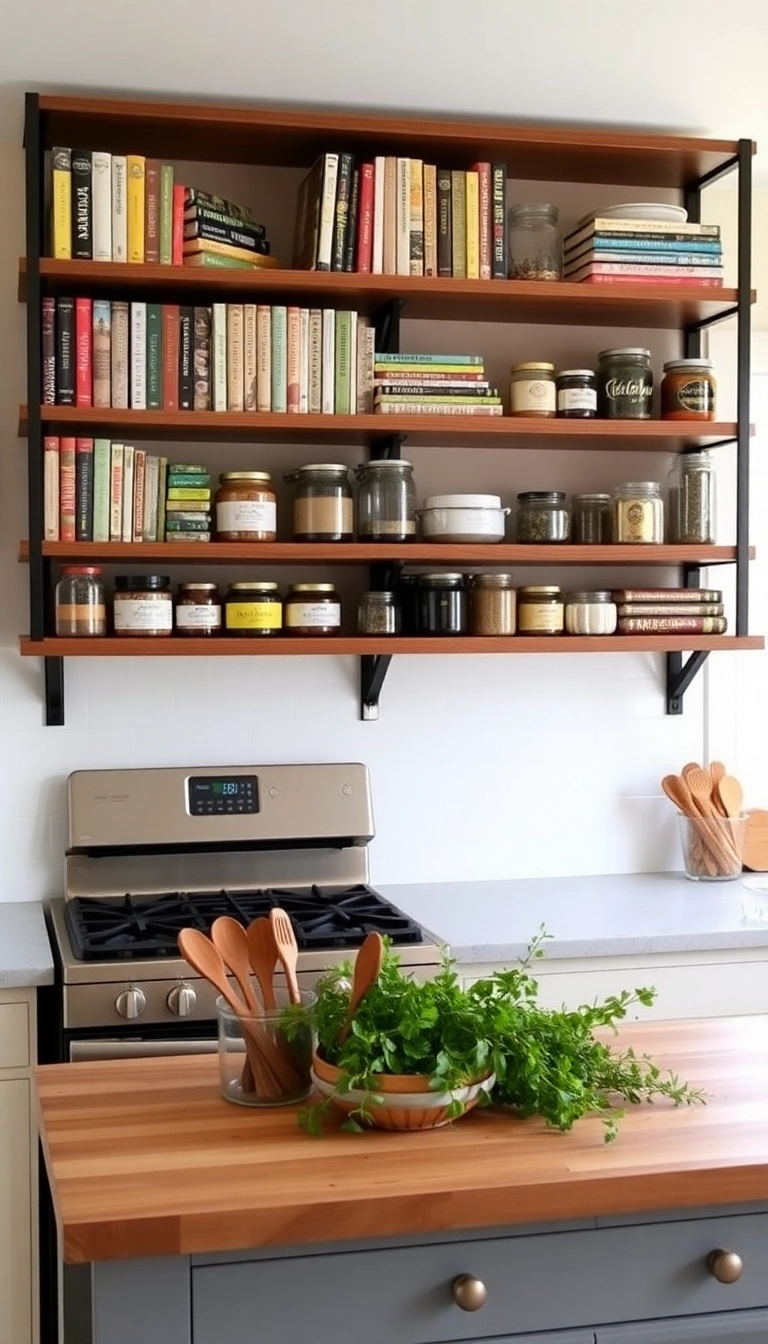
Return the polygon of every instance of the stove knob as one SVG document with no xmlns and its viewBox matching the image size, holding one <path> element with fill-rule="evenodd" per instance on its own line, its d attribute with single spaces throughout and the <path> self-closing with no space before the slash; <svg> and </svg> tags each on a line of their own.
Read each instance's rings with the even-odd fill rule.
<svg viewBox="0 0 768 1344">
<path fill-rule="evenodd" d="M 115 1001 L 115 1008 L 119 1015 L 126 1019 L 135 1019 L 143 1013 L 147 1005 L 146 995 L 139 987 L 132 987 L 120 993 Z"/>
<path fill-rule="evenodd" d="M 191 986 L 181 983 L 172 989 L 167 996 L 167 1006 L 171 1013 L 181 1018 L 193 1015 L 197 1000 L 196 992 Z"/>
</svg>

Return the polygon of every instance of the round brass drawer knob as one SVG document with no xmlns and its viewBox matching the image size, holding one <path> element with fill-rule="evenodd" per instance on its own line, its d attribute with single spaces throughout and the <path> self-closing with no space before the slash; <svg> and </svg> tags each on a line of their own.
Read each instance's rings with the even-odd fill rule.
<svg viewBox="0 0 768 1344">
<path fill-rule="evenodd" d="M 465 1274 L 454 1279 L 452 1285 L 452 1293 L 454 1301 L 459 1308 L 468 1312 L 480 1310 L 487 1301 L 487 1290 L 485 1284 L 479 1279 L 473 1275 Z"/>
<path fill-rule="evenodd" d="M 743 1262 L 741 1258 L 736 1252 L 720 1248 L 710 1252 L 707 1258 L 707 1268 L 710 1274 L 719 1282 L 726 1285 L 735 1283 L 740 1279 L 743 1272 Z"/>
</svg>

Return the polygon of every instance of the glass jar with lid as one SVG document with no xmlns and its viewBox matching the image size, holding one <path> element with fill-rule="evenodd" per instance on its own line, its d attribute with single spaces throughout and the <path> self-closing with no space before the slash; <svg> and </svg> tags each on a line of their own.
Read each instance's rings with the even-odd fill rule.
<svg viewBox="0 0 768 1344">
<path fill-rule="evenodd" d="M 293 512 L 293 533 L 296 540 L 311 542 L 339 542 L 352 540 L 354 535 L 354 506 L 349 469 L 344 465 L 328 463 L 315 463 L 305 465 L 285 475 L 284 480 L 295 485 Z"/>
<path fill-rule="evenodd" d="M 357 630 L 360 635 L 395 635 L 399 633 L 401 624 L 399 604 L 395 592 L 386 590 L 372 590 L 363 594 L 358 605 L 357 618 Z"/>
<path fill-rule="evenodd" d="M 653 388 L 650 350 L 639 347 L 623 347 L 600 351 L 598 357 L 598 414 L 602 417 L 612 419 L 650 419 Z"/>
<path fill-rule="evenodd" d="M 360 540 L 397 543 L 413 540 L 416 534 L 415 493 L 412 464 L 407 460 L 381 458 L 360 464 L 356 470 L 358 484 L 357 495 L 358 533 Z"/>
<path fill-rule="evenodd" d="M 572 517 L 572 540 L 574 544 L 606 544 L 612 541 L 612 502 L 610 494 L 597 492 L 573 494 L 571 507 Z"/>
<path fill-rule="evenodd" d="M 617 626 L 617 608 L 610 591 L 599 590 L 595 591 L 573 592 L 565 594 L 565 632 L 574 635 L 609 635 L 615 633 Z"/>
<path fill-rule="evenodd" d="M 555 281 L 563 279 L 563 247 L 557 206 L 545 203 L 510 205 L 508 212 L 508 234 L 509 278 L 520 280 Z"/>
<path fill-rule="evenodd" d="M 514 416 L 551 417 L 556 416 L 556 397 L 555 366 L 551 363 L 531 361 L 512 365 L 510 371 L 510 414 Z"/>
<path fill-rule="evenodd" d="M 281 632 L 283 623 L 283 606 L 277 582 L 264 580 L 249 580 L 230 583 L 225 600 L 225 626 L 228 636 L 269 637 L 277 635 Z"/>
<path fill-rule="evenodd" d="M 463 573 L 422 573 L 418 580 L 419 596 L 419 632 L 426 635 L 448 636 L 464 634 L 467 629 L 467 592 Z"/>
<path fill-rule="evenodd" d="M 518 506 L 516 518 L 516 540 L 521 543 L 561 543 L 568 542 L 570 535 L 570 512 L 567 507 L 565 493 L 561 491 L 528 491 L 517 494 Z"/>
<path fill-rule="evenodd" d="M 266 542 L 275 540 L 277 535 L 277 503 L 270 473 L 261 471 L 233 471 L 219 474 L 219 487 L 214 498 L 216 531 L 217 540 L 224 541 Z"/>
<path fill-rule="evenodd" d="M 55 625 L 56 635 L 62 637 L 99 637 L 107 634 L 105 592 L 102 567 L 73 565 L 63 567 L 55 591 Z"/>
<path fill-rule="evenodd" d="M 659 481 L 643 482 L 626 482 L 617 486 L 614 495 L 614 515 L 613 538 L 617 544 L 661 544 L 664 539 L 664 510 Z"/>
<path fill-rule="evenodd" d="M 162 637 L 171 635 L 173 628 L 173 607 L 170 577 L 161 575 L 148 574 L 144 575 L 118 575 L 115 579 L 113 603 L 114 635 L 130 637 Z"/>
<path fill-rule="evenodd" d="M 512 574 L 498 572 L 474 573 L 469 580 L 469 625 L 471 634 L 479 636 L 506 636 L 516 634 L 516 593 Z"/>
<path fill-rule="evenodd" d="M 668 499 L 670 540 L 681 544 L 716 544 L 717 479 L 711 453 L 705 450 L 683 453 L 676 461 L 671 473 Z"/>
<path fill-rule="evenodd" d="M 286 635 L 320 637 L 338 635 L 341 625 L 341 608 L 340 599 L 333 583 L 324 582 L 303 582 L 291 584 L 285 600 L 284 623 Z"/>
<path fill-rule="evenodd" d="M 716 382 L 712 360 L 697 358 L 664 362 L 661 389 L 661 419 L 714 421 L 716 408 Z"/>
<path fill-rule="evenodd" d="M 561 418 L 594 418 L 597 413 L 597 380 L 594 371 L 589 369 L 572 369 L 556 372 L 556 402 L 557 416 Z"/>
<path fill-rule="evenodd" d="M 534 635 L 555 636 L 564 634 L 564 603 L 561 588 L 556 585 L 529 585 L 519 589 L 517 596 L 517 626 L 519 635 Z"/>
<path fill-rule="evenodd" d="M 175 611 L 175 623 L 177 634 L 184 636 L 212 636 L 221 633 L 222 613 L 221 600 L 217 584 L 213 582 L 190 581 L 178 585 L 177 589 Z"/>
</svg>

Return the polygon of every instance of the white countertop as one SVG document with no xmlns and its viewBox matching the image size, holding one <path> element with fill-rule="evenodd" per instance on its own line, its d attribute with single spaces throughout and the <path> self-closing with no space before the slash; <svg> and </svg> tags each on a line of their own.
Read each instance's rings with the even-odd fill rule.
<svg viewBox="0 0 768 1344">
<path fill-rule="evenodd" d="M 459 963 L 487 963 L 502 966 L 520 959 L 542 922 L 551 936 L 545 944 L 546 959 L 605 957 L 768 947 L 768 922 L 745 918 L 742 910 L 743 884 L 739 881 L 719 883 L 693 883 L 682 872 L 424 884 L 382 885 L 377 890 L 444 942 Z"/>
<path fill-rule="evenodd" d="M 41 902 L 0 902 L 0 989 L 24 988 L 53 983 L 53 960 Z"/>
</svg>

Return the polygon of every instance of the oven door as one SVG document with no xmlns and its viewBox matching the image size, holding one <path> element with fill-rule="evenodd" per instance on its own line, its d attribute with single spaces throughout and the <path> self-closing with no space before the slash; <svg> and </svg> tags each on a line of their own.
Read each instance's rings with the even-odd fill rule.
<svg viewBox="0 0 768 1344">
<path fill-rule="evenodd" d="M 75 1039 L 69 1042 L 68 1057 L 70 1062 L 94 1061 L 127 1058 L 139 1058 L 211 1053 L 218 1049 L 215 1037 L 206 1038 L 192 1039 L 127 1039 L 123 1038 Z"/>
</svg>

